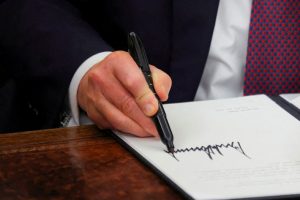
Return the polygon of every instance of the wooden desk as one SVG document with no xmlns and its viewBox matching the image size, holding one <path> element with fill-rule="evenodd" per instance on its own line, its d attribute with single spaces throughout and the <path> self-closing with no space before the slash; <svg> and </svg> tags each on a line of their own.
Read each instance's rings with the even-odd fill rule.
<svg viewBox="0 0 300 200">
<path fill-rule="evenodd" d="M 0 134 L 0 199 L 170 199 L 174 200 L 182 198 L 162 180 L 117 143 L 107 132 L 100 131 L 94 126 L 84 126 L 80 127 L 68 128 L 6 134 Z"/>
</svg>

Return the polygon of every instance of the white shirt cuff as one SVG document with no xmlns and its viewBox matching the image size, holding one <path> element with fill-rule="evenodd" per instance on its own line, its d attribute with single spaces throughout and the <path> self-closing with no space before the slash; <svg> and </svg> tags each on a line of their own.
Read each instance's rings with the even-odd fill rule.
<svg viewBox="0 0 300 200">
<path fill-rule="evenodd" d="M 68 125 L 66 126 L 73 126 L 80 125 L 82 120 L 85 124 L 90 122 L 86 116 L 80 116 L 79 107 L 78 108 L 77 97 L 77 93 L 79 85 L 81 80 L 88 70 L 96 64 L 100 62 L 107 56 L 112 52 L 101 52 L 90 57 L 81 64 L 75 73 L 71 81 L 69 88 L 69 101 L 71 112 L 72 117 Z"/>
</svg>

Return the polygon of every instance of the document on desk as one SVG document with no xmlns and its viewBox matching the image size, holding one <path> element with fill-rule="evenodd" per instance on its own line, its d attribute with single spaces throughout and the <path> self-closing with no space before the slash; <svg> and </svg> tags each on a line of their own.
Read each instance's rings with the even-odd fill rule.
<svg viewBox="0 0 300 200">
<path fill-rule="evenodd" d="M 187 197 L 195 199 L 226 199 L 299 195 L 300 191 L 300 121 L 290 114 L 268 97 L 264 95 L 251 96 L 228 99 L 170 104 L 164 105 L 169 122 L 174 135 L 175 155 L 176 159 L 166 152 L 165 146 L 156 138 L 139 138 L 126 134 L 115 132 L 117 138 L 139 158 L 149 165 L 160 175 L 174 186 Z"/>
</svg>

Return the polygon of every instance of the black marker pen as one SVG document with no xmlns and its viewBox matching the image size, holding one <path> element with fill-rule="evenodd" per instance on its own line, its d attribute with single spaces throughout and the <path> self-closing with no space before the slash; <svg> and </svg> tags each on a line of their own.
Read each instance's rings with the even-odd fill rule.
<svg viewBox="0 0 300 200">
<path fill-rule="evenodd" d="M 159 98 L 156 93 L 154 88 L 150 69 L 148 61 L 145 50 L 141 41 L 139 37 L 133 32 L 131 32 L 128 36 L 128 46 L 130 55 L 131 55 L 137 64 L 141 69 L 144 75 L 149 87 L 155 95 L 158 101 L 158 110 L 157 112 L 152 118 L 155 124 L 161 140 L 166 146 L 168 150 L 168 152 L 173 154 L 174 157 L 174 152 L 173 135 L 168 122 L 163 106 Z"/>
</svg>

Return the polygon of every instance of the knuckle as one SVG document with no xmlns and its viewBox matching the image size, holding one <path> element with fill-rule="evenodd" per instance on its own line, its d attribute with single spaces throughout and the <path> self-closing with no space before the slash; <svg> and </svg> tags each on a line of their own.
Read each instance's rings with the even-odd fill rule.
<svg viewBox="0 0 300 200">
<path fill-rule="evenodd" d="M 106 73 L 110 71 L 111 69 L 112 64 L 113 66 L 113 60 L 115 59 L 110 59 L 111 57 L 111 55 L 108 55 L 108 56 L 104 58 L 104 59 L 93 66 L 88 72 L 89 73 L 93 73 L 94 76 L 98 76 L 104 73 Z"/>
<path fill-rule="evenodd" d="M 108 55 L 102 62 L 103 63 L 101 67 L 103 71 L 112 71 L 117 70 L 121 67 L 122 67 L 128 63 L 128 58 L 129 60 L 130 56 L 127 52 L 123 51 L 115 51 Z"/>
<path fill-rule="evenodd" d="M 136 107 L 136 103 L 134 99 L 131 97 L 126 95 L 126 96 L 123 97 L 121 101 L 121 110 L 127 115 L 132 115 L 135 111 Z"/>
<path fill-rule="evenodd" d="M 138 104 L 141 104 L 145 101 L 149 101 L 153 96 L 154 98 L 154 96 L 153 92 L 149 89 L 147 89 L 137 97 L 136 96 L 136 100 Z"/>
<path fill-rule="evenodd" d="M 129 88 L 138 88 L 142 86 L 143 85 L 144 77 L 141 76 L 141 74 L 135 74 L 137 75 L 132 76 L 134 75 L 127 75 L 126 79 L 125 80 L 125 85 Z"/>
<path fill-rule="evenodd" d="M 104 82 L 105 84 L 106 76 L 104 75 L 105 73 L 106 72 L 101 73 L 98 71 L 91 71 L 89 75 L 89 79 L 90 83 L 95 84 L 99 84 L 101 86 Z"/>
<path fill-rule="evenodd" d="M 99 74 L 98 70 L 90 70 L 88 73 L 88 77 L 89 81 L 93 82 L 94 81 L 98 79 L 100 72 Z"/>
<path fill-rule="evenodd" d="M 124 51 L 115 51 L 111 53 L 105 58 L 108 60 L 114 61 L 117 60 L 121 59 L 126 56 L 128 56 L 128 53 Z"/>
</svg>

